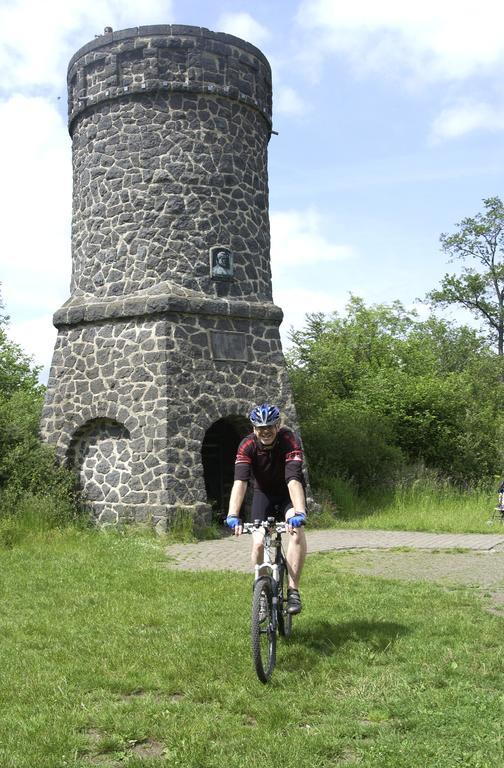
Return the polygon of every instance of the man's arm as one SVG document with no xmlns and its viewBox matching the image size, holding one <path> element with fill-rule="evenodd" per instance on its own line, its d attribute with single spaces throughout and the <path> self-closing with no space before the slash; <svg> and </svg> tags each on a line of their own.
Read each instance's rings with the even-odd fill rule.
<svg viewBox="0 0 504 768">
<path fill-rule="evenodd" d="M 239 519 L 240 510 L 246 493 L 248 484 L 247 481 L 235 480 L 231 492 L 227 518 L 235 518 Z M 243 532 L 243 527 L 241 522 L 235 525 L 234 529 L 234 534 L 238 536 Z"/>
<path fill-rule="evenodd" d="M 248 482 L 240 480 L 235 480 L 233 484 L 229 502 L 228 517 L 239 517 L 241 508 L 247 489 Z"/>
<path fill-rule="evenodd" d="M 306 514 L 305 498 L 305 494 L 303 486 L 299 480 L 291 479 L 288 483 L 288 489 L 290 498 L 295 512 L 298 513 L 302 513 Z"/>
</svg>

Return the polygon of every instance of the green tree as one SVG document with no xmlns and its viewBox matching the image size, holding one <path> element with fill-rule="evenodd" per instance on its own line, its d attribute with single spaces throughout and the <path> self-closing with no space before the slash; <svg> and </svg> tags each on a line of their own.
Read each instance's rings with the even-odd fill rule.
<svg viewBox="0 0 504 768">
<path fill-rule="evenodd" d="M 500 471 L 500 451 L 504 406 L 504 385 L 501 380 L 502 360 L 493 352 L 485 338 L 476 330 L 433 317 L 421 321 L 414 312 L 408 313 L 401 304 L 366 306 L 360 298 L 352 297 L 343 316 L 336 313 L 329 317 L 319 314 L 308 316 L 305 328 L 292 334 L 293 346 L 287 358 L 308 457 L 313 467 L 352 479 L 360 486 L 392 481 L 407 463 L 420 463 L 461 481 L 473 481 Z"/>
<path fill-rule="evenodd" d="M 464 264 L 461 274 L 446 274 L 441 282 L 441 287 L 426 294 L 431 304 L 444 307 L 455 304 L 465 307 L 486 327 L 490 339 L 496 344 L 498 355 L 504 356 L 504 205 L 499 197 L 491 197 L 483 200 L 485 211 L 472 218 L 465 218 L 457 224 L 458 231 L 452 235 L 442 234 L 440 238 L 443 251 L 450 256 L 450 261 L 461 260 Z"/>
</svg>

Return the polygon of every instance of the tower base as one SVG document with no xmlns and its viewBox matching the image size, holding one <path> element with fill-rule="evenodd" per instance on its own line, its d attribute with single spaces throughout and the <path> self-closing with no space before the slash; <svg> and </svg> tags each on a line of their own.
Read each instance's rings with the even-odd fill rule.
<svg viewBox="0 0 504 768">
<path fill-rule="evenodd" d="M 92 516 L 102 525 L 126 522 L 151 523 L 159 530 L 167 527 L 180 509 L 189 509 L 198 524 L 209 523 L 213 511 L 219 515 L 226 511 L 233 478 L 234 455 L 239 442 L 251 429 L 245 416 L 256 403 L 268 401 L 278 404 L 285 422 L 295 430 L 297 423 L 279 333 L 282 312 L 272 303 L 249 303 L 190 296 L 159 295 L 130 297 L 113 302 L 77 303 L 71 300 L 55 316 L 58 334 L 43 413 L 42 432 L 45 439 L 56 446 L 59 458 L 75 469 L 81 491 Z"/>
</svg>

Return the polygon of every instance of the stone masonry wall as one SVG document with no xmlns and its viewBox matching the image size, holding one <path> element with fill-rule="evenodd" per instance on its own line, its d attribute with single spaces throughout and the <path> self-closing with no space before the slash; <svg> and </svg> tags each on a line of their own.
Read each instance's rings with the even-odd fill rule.
<svg viewBox="0 0 504 768">
<path fill-rule="evenodd" d="M 43 418 L 43 432 L 48 440 L 56 444 L 61 458 L 67 458 L 77 469 L 83 490 L 91 505 L 95 517 L 102 522 L 121 520 L 164 522 L 172 517 L 178 506 L 192 507 L 197 515 L 205 514 L 206 497 L 201 458 L 201 449 L 206 432 L 218 419 L 246 414 L 252 403 L 266 401 L 273 393 L 288 423 L 295 425 L 295 414 L 283 358 L 277 323 L 254 318 L 211 316 L 197 313 L 161 315 L 125 320 L 84 323 L 61 327 L 54 355 Z M 242 360 L 216 359 L 222 352 L 215 340 L 243 341 L 238 353 L 244 352 Z M 103 442 L 109 455 L 103 455 Z"/>
<path fill-rule="evenodd" d="M 174 285 L 212 295 L 246 296 L 249 301 L 271 300 L 266 150 L 271 128 L 271 72 L 260 51 L 237 39 L 187 27 L 153 27 L 149 36 L 143 27 L 130 36 L 120 33 L 104 36 L 77 53 L 69 67 L 70 127 L 73 140 L 74 191 L 73 202 L 73 297 L 89 293 L 97 297 L 120 296 L 151 289 L 166 280 L 165 291 Z M 228 246 L 233 252 L 235 280 L 225 286 L 212 281 L 209 274 L 209 248 L 216 245 Z"/>
<path fill-rule="evenodd" d="M 271 280 L 269 260 L 268 194 L 266 182 L 266 125 L 257 113 L 241 110 L 237 104 L 217 97 L 200 98 L 192 94 L 172 94 L 169 99 L 149 98 L 114 103 L 83 117 L 74 136 L 74 208 L 72 293 L 103 297 L 125 295 L 158 287 L 161 282 L 168 281 L 167 290 L 173 285 L 217 296 L 222 286 L 212 281 L 209 272 L 209 247 L 220 244 L 230 247 L 234 255 L 235 279 L 227 288 L 226 294 L 233 297 L 247 296 L 250 300 L 271 300 Z"/>
</svg>

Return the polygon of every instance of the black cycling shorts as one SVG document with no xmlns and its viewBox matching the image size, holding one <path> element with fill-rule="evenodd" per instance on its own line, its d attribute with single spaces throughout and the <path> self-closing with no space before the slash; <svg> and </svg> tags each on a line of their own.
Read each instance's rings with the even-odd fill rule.
<svg viewBox="0 0 504 768">
<path fill-rule="evenodd" d="M 251 522 L 257 520 L 264 521 L 269 517 L 273 517 L 280 522 L 285 522 L 285 515 L 288 510 L 294 507 L 289 497 L 269 495 L 258 489 L 254 489 L 252 504 L 251 518 Z"/>
</svg>

